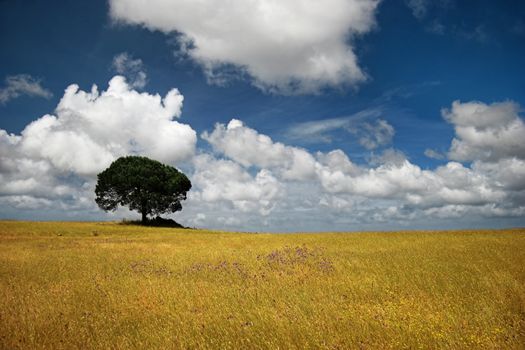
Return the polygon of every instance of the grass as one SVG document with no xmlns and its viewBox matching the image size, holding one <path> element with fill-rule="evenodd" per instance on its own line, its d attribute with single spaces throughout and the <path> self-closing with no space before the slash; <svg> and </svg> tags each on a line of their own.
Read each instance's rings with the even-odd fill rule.
<svg viewBox="0 0 525 350">
<path fill-rule="evenodd" d="M 52 349 L 98 348 L 127 349 L 383 349 L 524 349 L 525 340 L 525 230 L 324 234 L 251 234 L 143 227 L 108 223 L 43 223 L 0 221 L 0 349 Z"/>
</svg>

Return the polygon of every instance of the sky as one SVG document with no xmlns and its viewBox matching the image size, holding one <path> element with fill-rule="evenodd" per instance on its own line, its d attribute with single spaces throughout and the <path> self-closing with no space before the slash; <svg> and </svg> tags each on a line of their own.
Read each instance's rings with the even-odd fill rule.
<svg viewBox="0 0 525 350">
<path fill-rule="evenodd" d="M 151 0 L 67 1 L 49 0 L 1 0 L 0 11 L 0 219 L 49 220 L 109 220 L 136 219 L 140 215 L 125 208 L 105 214 L 94 202 L 95 176 L 122 155 L 144 155 L 181 169 L 194 184 L 182 211 L 168 216 L 190 227 L 261 232 L 489 228 L 525 226 L 525 26 L 525 5 L 522 1 L 378 0 L 235 0 L 225 1 Z"/>
</svg>

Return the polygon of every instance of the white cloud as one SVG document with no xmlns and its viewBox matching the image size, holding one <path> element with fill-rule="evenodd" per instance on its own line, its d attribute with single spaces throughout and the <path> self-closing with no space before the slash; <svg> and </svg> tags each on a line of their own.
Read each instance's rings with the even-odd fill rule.
<svg viewBox="0 0 525 350">
<path fill-rule="evenodd" d="M 129 154 L 143 154 L 171 164 L 190 158 L 193 154 L 197 136 L 191 128 L 172 119 L 180 116 L 182 106 L 183 96 L 175 89 L 170 90 L 164 97 L 133 91 L 122 76 L 115 76 L 109 83 L 108 89 L 100 93 L 95 85 L 90 92 L 81 91 L 77 85 L 70 85 L 56 108 L 56 115 L 46 115 L 28 125 L 22 132 L 19 146 L 24 154 L 32 158 L 48 160 L 53 166 L 65 172 L 69 171 L 83 175 L 93 175 L 106 167 L 119 156 Z"/>
<path fill-rule="evenodd" d="M 234 119 L 226 125 L 218 123 L 212 133 L 204 132 L 202 137 L 210 143 L 214 149 L 246 167 L 255 166 L 262 168 L 270 168 L 275 170 L 281 174 L 283 178 L 291 180 L 301 180 L 310 178 L 314 176 L 315 168 L 315 160 L 307 151 L 301 148 L 287 146 L 278 142 L 273 142 L 271 138 L 245 126 L 241 121 Z"/>
<path fill-rule="evenodd" d="M 110 13 L 113 19 L 124 23 L 141 25 L 151 30 L 158 30 L 168 34 L 179 33 L 178 39 L 186 54 L 202 66 L 209 79 L 222 82 L 230 76 L 233 67 L 241 74 L 245 73 L 253 78 L 253 84 L 266 91 L 289 94 L 294 93 L 315 93 L 324 87 L 335 87 L 345 85 L 354 85 L 365 80 L 367 76 L 359 66 L 351 41 L 354 37 L 370 31 L 375 23 L 375 13 L 379 0 L 330 0 L 321 2 L 297 0 L 283 1 L 273 0 L 269 1 L 259 0 L 250 1 L 234 0 L 218 4 L 212 0 L 198 1 L 177 0 L 173 1 L 154 0 L 147 2 L 136 0 L 110 0 Z"/>
<path fill-rule="evenodd" d="M 304 143 L 331 143 L 333 139 L 330 133 L 339 129 L 345 129 L 349 123 L 349 119 L 345 117 L 340 118 L 334 118 L 297 123 L 287 130 L 286 135 L 291 140 L 299 140 Z"/>
<path fill-rule="evenodd" d="M 320 180 L 324 188 L 331 193 L 347 193 L 362 196 L 369 198 L 379 198 L 388 199 L 405 197 L 411 194 L 416 194 L 429 186 L 430 178 L 430 173 L 422 170 L 405 159 L 402 164 L 395 164 L 389 163 L 381 165 L 375 168 L 363 169 L 355 175 L 336 170 L 330 167 L 324 167 L 320 170 L 319 175 Z"/>
<path fill-rule="evenodd" d="M 233 120 L 226 126 L 218 123 L 212 133 L 204 133 L 202 137 L 212 144 L 215 150 L 245 167 L 268 168 L 273 170 L 285 188 L 290 189 L 290 180 L 308 183 L 309 188 L 317 188 L 322 201 L 310 202 L 310 208 L 319 205 L 339 211 L 344 210 L 345 203 L 355 208 L 352 198 L 361 198 L 368 201 L 368 215 L 374 210 L 374 203 L 390 202 L 388 214 L 374 215 L 369 217 L 379 220 L 397 219 L 412 220 L 416 211 L 421 213 L 428 209 L 451 205 L 461 206 L 463 212 L 473 213 L 469 206 L 480 207 L 485 205 L 484 210 L 476 211 L 480 215 L 488 216 L 490 210 L 502 212 L 512 215 L 516 213 L 516 207 L 523 196 L 516 197 L 515 193 L 517 189 L 521 190 L 525 183 L 521 180 L 525 167 L 521 159 L 492 168 L 482 161 L 477 161 L 470 168 L 456 162 L 450 162 L 433 170 L 424 170 L 409 161 L 403 153 L 394 149 L 388 149 L 378 156 L 373 156 L 370 163 L 371 167 L 356 165 L 340 150 L 313 155 L 305 150 L 272 141 L 269 137 L 247 127 L 240 120 Z M 308 160 L 306 170 L 298 171 L 295 176 L 290 176 L 286 170 L 293 161 L 295 152 L 300 152 Z M 405 211 L 395 210 L 391 208 L 407 207 Z M 497 173 L 497 169 L 509 169 L 504 173 Z M 386 210 L 382 203 L 376 210 Z M 507 201 L 512 201 L 515 205 L 507 206 Z M 438 211 L 425 211 L 433 215 Z M 288 190 L 286 196 L 293 196 Z M 299 176 L 306 173 L 310 176 Z"/>
<path fill-rule="evenodd" d="M 316 156 L 318 163 L 316 169 L 319 176 L 319 169 L 328 169 L 332 172 L 347 174 L 354 176 L 358 175 L 362 173 L 363 169 L 352 162 L 345 153 L 341 150 L 334 150 L 327 153 L 318 152 Z"/>
<path fill-rule="evenodd" d="M 435 169 L 424 169 L 413 163 L 400 151 L 390 148 L 371 157 L 369 164 L 356 164 L 341 150 L 312 153 L 305 149 L 278 142 L 234 119 L 226 125 L 216 124 L 213 130 L 201 135 L 213 147 L 214 154 L 205 153 L 202 149 L 195 155 L 196 135 L 191 127 L 173 119 L 180 117 L 183 97 L 175 88 L 163 96 L 133 90 L 120 75 L 111 80 L 107 89 L 101 92 L 94 86 L 90 92 L 82 91 L 75 84 L 67 88 L 53 115 L 46 115 L 29 124 L 18 136 L 0 129 L 0 218 L 12 213 L 54 213 L 51 218 L 100 218 L 106 216 L 94 204 L 95 174 L 108 166 L 111 161 L 124 154 L 142 154 L 176 166 L 184 161 L 185 170 L 194 185 L 183 210 L 176 218 L 186 225 L 215 228 L 225 227 L 242 230 L 313 230 L 375 228 L 398 228 L 404 225 L 427 227 L 431 221 L 441 227 L 470 220 L 481 222 L 518 222 L 525 212 L 525 164 L 524 153 L 519 141 L 523 140 L 523 122 L 518 114 L 520 107 L 510 101 L 488 105 L 479 102 L 453 103 L 451 109 L 443 111 L 443 115 L 457 131 L 448 155 L 453 159 Z M 121 210 L 110 218 L 128 215 L 126 210 Z M 467 159 L 466 165 L 457 161 Z"/>
<path fill-rule="evenodd" d="M 45 88 L 41 86 L 41 82 L 27 74 L 21 74 L 17 75 L 11 76 L 6 77 L 5 82 L 6 86 L 0 89 L 0 104 L 5 104 L 11 100 L 19 97 L 25 95 L 36 97 L 42 97 L 48 99 L 53 96 L 52 92 Z"/>
<path fill-rule="evenodd" d="M 525 159 L 525 124 L 519 115 L 520 107 L 515 103 L 509 102 L 494 103 L 489 105 L 481 102 L 464 102 L 454 101 L 451 109 L 444 109 L 442 113 L 444 118 L 454 126 L 456 136 L 453 140 L 448 155 L 451 159 L 459 161 L 498 161 L 499 159 L 515 157 L 521 159 Z"/>
<path fill-rule="evenodd" d="M 473 163 L 472 167 L 477 172 L 485 174 L 489 178 L 490 178 L 497 187 L 510 191 L 525 191 L 525 161 L 514 157 L 512 158 L 502 159 L 497 162 L 485 162 L 477 161 Z"/>
<path fill-rule="evenodd" d="M 445 159 L 445 155 L 435 150 L 426 148 L 424 152 L 424 155 L 430 158 L 440 160 Z"/>
<path fill-rule="evenodd" d="M 386 164 L 401 165 L 407 160 L 407 156 L 401 151 L 391 148 L 389 148 L 378 154 L 372 153 L 368 162 L 372 166 L 376 166 Z"/>
<path fill-rule="evenodd" d="M 369 151 L 391 143 L 395 132 L 394 128 L 385 120 L 380 118 L 383 112 L 380 108 L 373 108 L 361 111 L 350 116 L 311 121 L 295 124 L 287 130 L 286 135 L 290 140 L 299 140 L 304 143 L 314 143 L 318 142 L 331 143 L 333 139 L 331 133 L 342 130 L 354 136 L 359 144 Z"/>
<path fill-rule="evenodd" d="M 141 59 L 135 59 L 129 54 L 125 52 L 116 55 L 113 59 L 112 66 L 115 71 L 119 74 L 126 76 L 128 80 L 130 85 L 135 88 L 144 88 L 147 81 L 147 77 L 143 63 Z"/>
<path fill-rule="evenodd" d="M 271 172 L 265 169 L 260 170 L 255 176 L 251 176 L 242 166 L 230 160 L 216 159 L 209 155 L 202 154 L 194 158 L 195 169 L 192 178 L 197 190 L 192 194 L 196 200 L 200 200 L 208 203 L 213 202 L 218 203 L 222 202 L 231 203 L 235 209 L 245 212 L 251 212 L 255 211 L 264 216 L 268 215 L 274 207 L 276 201 L 282 194 L 282 190 L 280 182 L 275 178 Z"/>
<path fill-rule="evenodd" d="M 427 218 L 437 218 L 443 220 L 449 220 L 454 219 L 461 220 L 468 217 L 475 217 L 478 221 L 480 217 L 488 218 L 493 220 L 495 218 L 523 217 L 525 214 L 525 206 L 510 208 L 501 207 L 494 204 L 487 204 L 479 206 L 470 206 L 450 204 L 440 207 L 436 207 L 427 209 L 422 212 Z"/>
<path fill-rule="evenodd" d="M 372 150 L 385 145 L 390 144 L 395 133 L 394 129 L 387 121 L 382 119 L 379 119 L 373 123 L 366 122 L 361 125 L 362 131 L 358 130 L 355 131 L 356 134 L 363 134 L 359 139 L 359 143 L 368 150 Z"/>
<path fill-rule="evenodd" d="M 502 177 L 499 173 L 491 175 L 488 170 L 481 165 L 485 163 L 477 163 L 472 168 L 468 168 L 457 162 L 450 162 L 433 170 L 424 170 L 395 153 L 395 161 L 388 161 L 374 168 L 354 168 L 349 171 L 344 171 L 326 163 L 319 170 L 319 178 L 324 189 L 330 193 L 356 195 L 370 199 L 375 198 L 383 200 L 395 200 L 400 205 L 407 205 L 420 208 L 437 207 L 450 204 L 467 205 L 479 205 L 493 203 L 505 204 L 512 194 L 511 187 L 502 187 Z M 523 164 L 518 161 L 514 166 L 514 171 L 508 174 L 508 184 L 516 189 L 524 184 L 519 179 L 524 170 Z"/>
<path fill-rule="evenodd" d="M 51 203 L 50 199 L 56 208 L 65 206 L 73 208 L 79 205 L 85 208 L 93 208 L 93 198 L 94 176 L 120 156 L 131 154 L 143 154 L 173 165 L 193 157 L 196 141 L 196 132 L 191 128 L 172 119 L 180 116 L 183 98 L 181 94 L 175 89 L 170 90 L 164 97 L 133 91 L 121 75 L 110 80 L 108 90 L 99 92 L 95 85 L 90 92 L 81 91 L 77 85 L 70 85 L 66 90 L 56 109 L 55 115 L 45 115 L 26 126 L 20 135 L 14 135 L 0 129 L 0 193 L 4 201 L 15 206 Z"/>
</svg>

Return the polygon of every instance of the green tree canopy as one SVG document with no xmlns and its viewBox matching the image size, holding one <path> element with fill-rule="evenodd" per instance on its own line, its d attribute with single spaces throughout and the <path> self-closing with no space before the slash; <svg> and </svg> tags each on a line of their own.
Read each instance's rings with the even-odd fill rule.
<svg viewBox="0 0 525 350">
<path fill-rule="evenodd" d="M 146 157 L 134 156 L 128 156 L 117 159 L 109 167 L 99 174 L 95 190 L 96 202 L 100 208 L 106 211 L 115 211 L 119 205 L 128 206 L 130 210 L 135 210 L 142 214 L 142 222 L 146 223 L 148 215 L 159 215 L 163 213 L 172 213 L 182 209 L 181 201 L 186 199 L 186 194 L 191 188 L 191 182 L 183 173 L 172 167 Z"/>
</svg>

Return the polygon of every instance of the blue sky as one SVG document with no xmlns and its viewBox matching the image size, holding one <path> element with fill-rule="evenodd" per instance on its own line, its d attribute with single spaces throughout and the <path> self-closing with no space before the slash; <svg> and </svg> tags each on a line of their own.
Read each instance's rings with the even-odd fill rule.
<svg viewBox="0 0 525 350">
<path fill-rule="evenodd" d="M 191 3 L 153 1 L 144 9 L 138 0 L 88 1 L 4 1 L 0 2 L 0 84 L 1 159 L 0 217 L 23 219 L 112 219 L 133 216 L 125 209 L 109 215 L 97 209 L 91 197 L 96 175 L 111 159 L 129 152 L 154 156 L 183 169 L 193 180 L 195 196 L 173 217 L 186 224 L 201 227 L 268 231 L 488 227 L 523 226 L 525 209 L 523 149 L 523 107 L 525 103 L 525 6 L 519 1 L 424 1 L 331 0 L 318 10 L 315 2 L 304 1 L 243 3 L 235 0 L 217 9 L 214 2 L 203 1 L 200 8 Z M 72 84 L 89 93 L 94 83 L 101 94 L 108 89 L 108 83 L 117 73 L 127 78 L 125 89 L 162 97 L 175 87 L 185 100 L 158 125 L 154 116 L 143 120 L 153 132 L 174 131 L 167 136 L 134 138 L 132 128 L 113 145 L 84 125 L 117 115 L 122 125 L 140 124 L 136 116 L 127 115 L 116 103 L 100 104 L 113 109 L 101 118 L 95 101 L 89 108 L 63 91 Z M 29 124 L 48 114 L 56 115 L 53 133 L 37 124 L 32 132 L 23 132 Z M 119 100 L 127 106 L 136 102 L 149 111 L 161 110 L 164 105 L 143 106 L 151 102 L 127 95 Z M 84 149 L 95 144 L 109 153 L 98 159 Z M 230 178 L 211 174 L 206 165 L 231 171 Z M 339 151 L 358 170 L 352 171 L 345 160 L 327 161 Z M 75 162 L 96 162 L 89 170 Z M 291 170 L 299 159 L 309 166 Z M 172 119 L 189 127 L 179 132 Z M 79 136 L 67 141 L 62 132 Z M 26 146 L 37 139 L 41 147 Z M 495 139 L 484 142 L 486 135 L 493 135 Z M 45 175 L 35 176 L 36 166 Z M 478 124 L 488 117 L 490 124 Z"/>
</svg>

